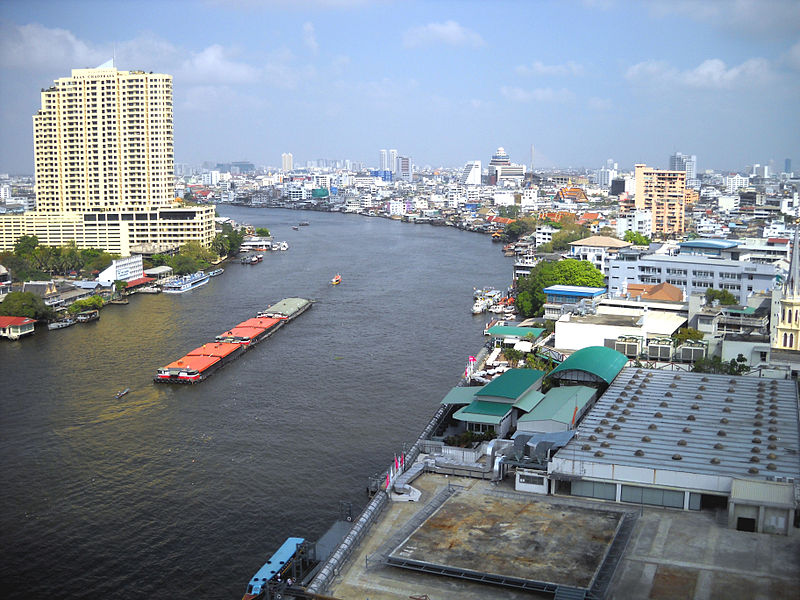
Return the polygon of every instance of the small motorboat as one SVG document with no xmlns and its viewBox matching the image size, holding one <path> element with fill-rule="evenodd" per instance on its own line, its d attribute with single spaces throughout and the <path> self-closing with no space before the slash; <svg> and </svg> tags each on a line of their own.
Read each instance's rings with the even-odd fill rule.
<svg viewBox="0 0 800 600">
<path fill-rule="evenodd" d="M 340 284 L 342 279 L 340 274 L 337 273 L 332 279 L 331 282 L 332 285 L 338 285 Z"/>
<path fill-rule="evenodd" d="M 292 226 L 292 229 L 295 230 L 299 230 L 299 226 Z"/>
<path fill-rule="evenodd" d="M 130 388 L 127 388 L 123 390 L 118 392 L 115 396 L 116 399 L 118 399 L 126 395 L 130 390 Z"/>
<path fill-rule="evenodd" d="M 68 327 L 75 324 L 76 320 L 69 318 L 59 320 L 48 323 L 48 329 L 51 330 L 59 329 Z"/>
</svg>

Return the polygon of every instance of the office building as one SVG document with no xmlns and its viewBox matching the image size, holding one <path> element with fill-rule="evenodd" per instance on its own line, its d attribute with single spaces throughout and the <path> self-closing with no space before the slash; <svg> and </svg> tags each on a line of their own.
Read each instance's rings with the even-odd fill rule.
<svg viewBox="0 0 800 600">
<path fill-rule="evenodd" d="M 784 162 L 784 171 L 787 175 L 792 173 L 792 163 L 791 158 L 786 158 Z"/>
<path fill-rule="evenodd" d="M 35 173 L 36 211 L 0 217 L 0 250 L 10 250 L 21 235 L 36 235 L 42 245 L 61 246 L 72 240 L 80 247 L 93 247 L 125 256 L 140 247 L 162 252 L 193 240 L 209 246 L 214 236 L 214 206 L 184 206 L 175 200 L 173 182 L 174 166 L 172 80 L 171 75 L 117 70 L 110 61 L 95 69 L 73 69 L 71 76 L 57 79 L 51 87 L 41 92 L 41 109 L 33 116 Z"/>
<path fill-rule="evenodd" d="M 395 174 L 397 180 L 410 182 L 412 179 L 412 162 L 410 157 L 398 156 L 396 160 L 396 169 Z"/>
<path fill-rule="evenodd" d="M 390 171 L 388 159 L 388 153 L 386 149 L 381 149 L 379 157 L 379 171 Z"/>
<path fill-rule="evenodd" d="M 459 181 L 460 185 L 481 185 L 481 161 L 470 161 L 464 167 Z"/>
<path fill-rule="evenodd" d="M 398 153 L 396 149 L 390 149 L 388 159 L 388 170 L 397 175 L 397 168 Z"/>
<path fill-rule="evenodd" d="M 289 172 L 293 171 L 293 157 L 292 153 L 282 153 L 282 171 Z"/>
<path fill-rule="evenodd" d="M 635 167 L 635 209 L 640 210 L 650 210 L 652 214 L 652 231 L 654 236 L 667 238 L 682 234 L 685 228 L 684 214 L 686 173 L 683 171 L 654 169 L 638 163 Z"/>
<path fill-rule="evenodd" d="M 670 156 L 669 169 L 675 171 L 684 171 L 686 174 L 686 181 L 689 182 L 696 180 L 697 166 L 697 160 L 695 155 L 685 155 L 679 152 L 677 152 Z"/>
</svg>

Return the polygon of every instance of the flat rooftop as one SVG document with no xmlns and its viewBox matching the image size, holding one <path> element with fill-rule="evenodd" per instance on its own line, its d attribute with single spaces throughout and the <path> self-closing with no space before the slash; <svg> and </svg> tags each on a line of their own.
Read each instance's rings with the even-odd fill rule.
<svg viewBox="0 0 800 600">
<path fill-rule="evenodd" d="M 453 572 L 465 570 L 499 576 L 589 589 L 622 517 L 621 512 L 555 504 L 542 496 L 529 496 L 523 499 L 489 495 L 490 490 L 482 494 L 464 490 L 452 496 L 390 554 L 396 564 L 411 561 L 444 567 Z"/>
</svg>

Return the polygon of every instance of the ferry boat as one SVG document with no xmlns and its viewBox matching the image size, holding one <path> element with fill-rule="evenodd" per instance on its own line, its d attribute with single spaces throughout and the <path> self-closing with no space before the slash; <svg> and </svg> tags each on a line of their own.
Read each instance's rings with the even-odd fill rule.
<svg viewBox="0 0 800 600">
<path fill-rule="evenodd" d="M 76 321 L 79 323 L 85 323 L 97 320 L 100 318 L 99 311 L 96 309 L 93 309 L 80 312 L 76 315 Z"/>
<path fill-rule="evenodd" d="M 68 327 L 74 325 L 76 321 L 70 318 L 65 318 L 57 321 L 50 322 L 47 326 L 49 330 L 54 330 Z"/>
<path fill-rule="evenodd" d="M 208 273 L 209 277 L 214 277 L 219 275 L 223 273 L 225 269 L 221 268 L 218 268 L 213 270 Z"/>
<path fill-rule="evenodd" d="M 261 567 L 250 580 L 242 600 L 253 600 L 258 597 L 263 597 L 271 583 L 286 586 L 292 585 L 292 564 L 300 558 L 299 547 L 305 542 L 304 538 L 289 537 L 281 546 Z M 267 597 L 280 597 L 280 593 L 272 596 L 267 593 Z"/>
<path fill-rule="evenodd" d="M 164 293 L 184 293 L 208 283 L 210 276 L 202 271 L 198 271 L 198 272 L 180 277 L 164 284 L 162 289 Z"/>
<path fill-rule="evenodd" d="M 340 284 L 342 279 L 340 274 L 337 273 L 332 279 L 331 282 L 332 285 L 338 285 Z"/>
</svg>

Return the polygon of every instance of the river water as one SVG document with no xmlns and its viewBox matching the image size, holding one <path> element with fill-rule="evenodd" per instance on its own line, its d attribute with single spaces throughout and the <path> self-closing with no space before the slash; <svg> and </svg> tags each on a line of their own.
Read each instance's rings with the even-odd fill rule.
<svg viewBox="0 0 800 600">
<path fill-rule="evenodd" d="M 39 328 L 34 336 L 15 342 L 0 340 L 0 547 L 0 577 L 9 599 L 48 594 L 57 598 L 186 598 L 197 597 L 240 598 L 250 577 L 288 535 L 317 539 L 339 515 L 340 502 L 350 503 L 355 516 L 367 502 L 367 478 L 385 469 L 405 444 L 412 444 L 465 367 L 467 357 L 480 349 L 487 316 L 471 316 L 472 287 L 506 287 L 512 278 L 512 263 L 487 236 L 445 228 L 343 214 L 226 207 L 220 214 L 271 230 L 275 238 L 290 242 L 289 251 L 266 253 L 264 262 L 250 267 L 230 262 L 223 274 L 202 287 L 182 295 L 137 295 L 126 305 L 106 306 L 99 321 L 52 332 Z M 317 300 L 312 309 L 196 387 L 152 384 L 156 370 L 272 303 L 292 295 Z M 344 282 L 335 288 L 328 282 L 339 271 Z M 132 392 L 118 400 L 114 394 L 128 386 Z M 302 219 L 311 225 L 291 230 Z"/>
</svg>

